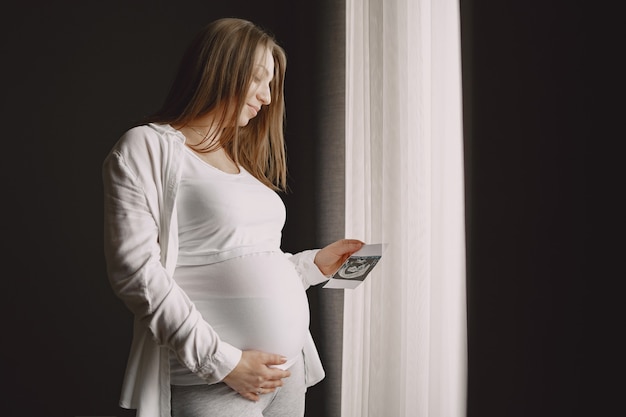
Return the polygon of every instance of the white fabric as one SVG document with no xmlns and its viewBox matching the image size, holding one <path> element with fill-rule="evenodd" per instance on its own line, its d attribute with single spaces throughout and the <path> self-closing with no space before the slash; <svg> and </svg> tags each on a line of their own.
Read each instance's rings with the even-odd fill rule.
<svg viewBox="0 0 626 417">
<path fill-rule="evenodd" d="M 397 417 L 460 417 L 465 415 L 466 361 L 466 330 L 463 155 L 460 72 L 459 13 L 456 0 L 347 0 L 346 235 L 372 243 L 385 242 L 389 247 L 364 285 L 345 293 L 342 398 L 342 417 L 392 416 Z"/>
<path fill-rule="evenodd" d="M 185 149 L 185 136 L 170 126 L 150 124 L 133 128 L 124 134 L 113 148 L 103 163 L 104 206 L 104 245 L 108 276 L 114 291 L 134 314 L 135 319 L 132 343 L 120 401 L 121 407 L 137 409 L 137 417 L 170 417 L 170 387 L 168 351 L 173 349 L 181 361 L 208 383 L 218 382 L 231 371 L 240 359 L 241 351 L 220 339 L 211 327 L 201 316 L 195 306 L 172 278 L 178 255 L 178 228 L 176 210 L 176 200 Z M 313 263 L 316 250 L 310 250 L 293 255 L 288 259 L 293 263 L 305 289 L 327 279 Z M 309 332 L 303 352 L 308 386 L 318 382 L 325 375 Z"/>
<path fill-rule="evenodd" d="M 309 307 L 307 298 L 293 265 L 281 251 L 254 253 L 207 265 L 183 266 L 176 269 L 174 279 L 190 298 L 198 310 L 223 340 L 243 350 L 253 349 L 280 354 L 288 358 L 287 363 L 276 367 L 287 369 L 301 357 L 309 326 Z M 174 358 L 171 362 L 172 384 L 182 385 L 201 384 L 204 382 L 184 367 Z"/>
<path fill-rule="evenodd" d="M 214 167 L 202 160 L 189 148 L 185 146 L 184 165 L 176 204 L 178 213 L 179 241 L 179 251 L 177 265 L 200 265 L 226 259 L 225 253 L 235 256 L 238 248 L 264 247 L 271 251 L 280 247 L 282 231 L 286 217 L 284 204 L 278 194 L 263 184 L 241 167 L 239 174 L 229 174 Z"/>
<path fill-rule="evenodd" d="M 287 363 L 277 366 L 286 370 L 301 356 L 309 324 L 309 304 L 294 266 L 280 250 L 281 233 L 286 217 L 284 204 L 278 195 L 241 167 L 238 174 L 226 173 L 201 160 L 198 155 L 186 146 L 183 169 L 176 204 L 178 216 L 179 244 L 178 264 L 173 278 L 222 340 L 240 349 L 253 349 L 280 354 L 288 358 Z M 202 380 L 176 359 L 172 352 L 170 358 L 171 383 L 178 385 L 204 384 Z M 250 253 L 242 256 L 232 256 L 242 249 Z M 223 253 L 229 253 L 227 260 Z"/>
<path fill-rule="evenodd" d="M 227 386 L 221 383 L 210 385 L 178 386 L 172 386 L 172 413 L 177 417 L 304 417 L 306 392 L 304 369 L 302 357 L 290 368 L 290 377 L 283 380 L 283 385 L 271 393 L 261 394 L 258 401 L 251 401 L 243 397 Z"/>
</svg>

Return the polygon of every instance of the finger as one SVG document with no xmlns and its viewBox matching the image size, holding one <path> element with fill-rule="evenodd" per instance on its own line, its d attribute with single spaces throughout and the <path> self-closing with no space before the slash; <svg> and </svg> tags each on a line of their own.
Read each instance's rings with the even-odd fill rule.
<svg viewBox="0 0 626 417">
<path fill-rule="evenodd" d="M 362 241 L 357 239 L 343 239 L 342 242 L 347 245 L 358 246 L 362 246 L 366 243 Z"/>
<path fill-rule="evenodd" d="M 353 248 L 362 246 L 365 244 L 363 241 L 356 239 L 341 239 L 331 244 L 331 246 L 347 248 Z"/>
<path fill-rule="evenodd" d="M 275 391 L 277 389 L 274 387 L 261 387 L 263 388 L 259 388 L 256 392 L 256 394 L 260 396 L 262 395 L 271 393 Z"/>
<path fill-rule="evenodd" d="M 268 353 L 264 359 L 264 363 L 269 366 L 270 365 L 281 365 L 287 362 L 287 358 L 281 355 L 275 354 L 270 354 Z"/>
<path fill-rule="evenodd" d="M 282 379 L 278 379 L 276 380 L 269 380 L 264 383 L 261 387 L 261 388 L 268 389 L 275 389 L 275 388 L 283 386 L 283 382 Z"/>
<path fill-rule="evenodd" d="M 342 241 L 343 245 L 342 245 L 345 252 L 350 254 L 355 252 L 359 250 L 365 243 L 359 240 L 353 239 L 345 239 L 343 240 Z"/>
<path fill-rule="evenodd" d="M 241 396 L 251 401 L 256 402 L 260 400 L 260 396 L 257 393 L 253 392 L 247 392 L 245 393 L 240 393 Z"/>
<path fill-rule="evenodd" d="M 291 372 L 287 370 L 280 369 L 276 368 L 269 368 L 271 372 L 267 374 L 265 378 L 265 381 L 279 381 L 284 378 L 288 378 L 291 376 Z"/>
</svg>

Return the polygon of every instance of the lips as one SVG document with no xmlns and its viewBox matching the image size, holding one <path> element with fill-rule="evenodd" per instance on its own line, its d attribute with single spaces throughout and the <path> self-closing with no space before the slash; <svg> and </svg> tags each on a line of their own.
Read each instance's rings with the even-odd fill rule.
<svg viewBox="0 0 626 417">
<path fill-rule="evenodd" d="M 260 109 L 260 107 L 258 107 L 248 104 L 248 106 L 252 109 L 253 113 L 253 116 L 256 116 L 258 113 Z"/>
</svg>

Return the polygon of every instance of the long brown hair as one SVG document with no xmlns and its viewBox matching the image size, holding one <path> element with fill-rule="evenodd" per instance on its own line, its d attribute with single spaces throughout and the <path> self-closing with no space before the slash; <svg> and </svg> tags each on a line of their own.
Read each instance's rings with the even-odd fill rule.
<svg viewBox="0 0 626 417">
<path fill-rule="evenodd" d="M 183 127 L 198 117 L 213 112 L 218 112 L 216 129 L 220 134 L 218 143 L 211 144 L 209 139 L 202 142 L 194 149 L 201 152 L 210 152 L 221 145 L 235 161 L 268 186 L 276 190 L 286 190 L 286 161 L 284 137 L 285 110 L 284 97 L 284 84 L 286 65 L 286 55 L 273 36 L 250 21 L 233 18 L 223 18 L 210 23 L 193 38 L 180 63 L 177 74 L 161 109 L 147 118 L 145 122 L 164 123 Z M 270 50 L 274 60 L 274 75 L 270 84 L 271 104 L 262 108 L 257 115 L 246 126 L 238 127 L 237 119 L 243 108 L 248 89 L 252 81 L 252 73 L 259 47 L 264 47 Z M 226 104 L 235 112 L 222 110 Z"/>
</svg>

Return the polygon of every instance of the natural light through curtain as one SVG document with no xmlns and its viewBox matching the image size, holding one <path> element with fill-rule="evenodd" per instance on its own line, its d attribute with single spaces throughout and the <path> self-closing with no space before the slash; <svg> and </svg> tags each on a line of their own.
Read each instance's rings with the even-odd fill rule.
<svg viewBox="0 0 626 417">
<path fill-rule="evenodd" d="M 465 415 L 466 393 L 466 323 L 463 156 L 461 97 L 459 6 L 455 0 L 347 0 L 346 141 L 346 236 L 361 239 L 369 243 L 387 243 L 388 247 L 381 260 L 363 285 L 345 293 L 342 392 L 342 417 L 460 417 Z"/>
</svg>

